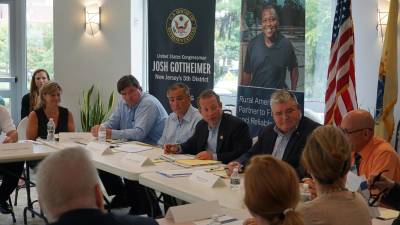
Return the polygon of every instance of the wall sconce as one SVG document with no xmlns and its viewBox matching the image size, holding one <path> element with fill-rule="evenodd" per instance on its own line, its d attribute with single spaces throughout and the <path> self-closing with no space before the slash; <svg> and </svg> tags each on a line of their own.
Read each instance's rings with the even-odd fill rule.
<svg viewBox="0 0 400 225">
<path fill-rule="evenodd" d="M 92 4 L 91 4 L 85 7 L 85 14 L 86 18 L 85 25 L 85 30 L 88 34 L 93 36 L 100 31 L 101 25 L 101 21 L 100 17 L 101 13 L 101 7 L 96 3 Z"/>
</svg>

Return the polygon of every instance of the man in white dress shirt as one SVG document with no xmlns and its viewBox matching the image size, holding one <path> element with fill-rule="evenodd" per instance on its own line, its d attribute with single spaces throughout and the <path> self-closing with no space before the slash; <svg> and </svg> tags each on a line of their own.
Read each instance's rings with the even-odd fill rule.
<svg viewBox="0 0 400 225">
<path fill-rule="evenodd" d="M 188 86 L 182 83 L 176 83 L 169 87 L 167 91 L 167 95 L 169 102 L 170 107 L 173 112 L 169 116 L 166 121 L 162 136 L 158 142 L 159 145 L 163 146 L 164 144 L 171 143 L 179 144 L 183 143 L 192 136 L 195 130 L 197 124 L 202 118 L 198 110 L 191 105 L 191 99 L 190 92 Z"/>
</svg>

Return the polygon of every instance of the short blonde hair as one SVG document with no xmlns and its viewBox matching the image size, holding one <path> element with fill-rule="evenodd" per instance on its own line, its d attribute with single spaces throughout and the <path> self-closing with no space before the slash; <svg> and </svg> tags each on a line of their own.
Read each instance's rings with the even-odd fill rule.
<svg viewBox="0 0 400 225">
<path fill-rule="evenodd" d="M 45 84 L 44 84 L 40 90 L 40 99 L 39 104 L 37 108 L 42 107 L 46 106 L 45 105 L 44 95 L 49 94 L 51 94 L 58 90 L 61 92 L 62 92 L 62 89 L 60 85 L 56 82 L 49 82 Z"/>
<path fill-rule="evenodd" d="M 253 213 L 259 216 L 273 224 L 280 224 L 284 225 L 288 224 L 295 225 L 301 225 L 303 222 L 299 214 L 294 211 L 300 199 L 299 188 L 299 183 L 297 175 L 293 168 L 287 163 L 268 155 L 261 156 L 256 156 L 251 159 L 249 166 L 246 167 L 244 184 L 245 188 L 245 194 L 244 201 L 248 209 Z"/>
<path fill-rule="evenodd" d="M 351 149 L 342 131 L 341 130 L 330 125 L 326 126 L 322 126 L 315 129 L 309 137 L 302 155 L 301 161 L 306 170 L 321 184 L 330 185 L 334 184 L 341 178 L 346 175 L 350 168 L 351 153 Z"/>
</svg>

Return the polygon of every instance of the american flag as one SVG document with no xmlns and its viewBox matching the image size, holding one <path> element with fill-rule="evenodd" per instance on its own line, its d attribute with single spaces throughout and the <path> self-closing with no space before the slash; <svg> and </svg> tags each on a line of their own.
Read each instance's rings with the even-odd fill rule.
<svg viewBox="0 0 400 225">
<path fill-rule="evenodd" d="M 332 37 L 330 58 L 330 62 L 328 70 L 327 88 L 325 96 L 325 124 L 332 124 L 338 126 L 340 125 L 342 118 L 347 112 L 357 108 L 357 102 L 355 84 L 354 53 L 354 40 L 353 23 L 351 13 L 351 0 L 338 0 L 335 14 Z"/>
</svg>

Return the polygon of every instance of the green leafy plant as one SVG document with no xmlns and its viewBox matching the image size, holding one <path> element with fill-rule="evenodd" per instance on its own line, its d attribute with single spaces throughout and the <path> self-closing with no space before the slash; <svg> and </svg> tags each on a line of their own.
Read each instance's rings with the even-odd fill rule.
<svg viewBox="0 0 400 225">
<path fill-rule="evenodd" d="M 83 100 L 81 103 L 80 115 L 82 130 L 85 132 L 89 132 L 91 128 L 95 125 L 102 124 L 100 123 L 104 122 L 111 111 L 114 104 L 115 99 L 114 94 L 114 90 L 109 97 L 108 104 L 106 108 L 101 99 L 99 90 L 98 89 L 97 94 L 92 97 L 95 87 L 93 84 L 88 91 L 83 91 Z"/>
</svg>

